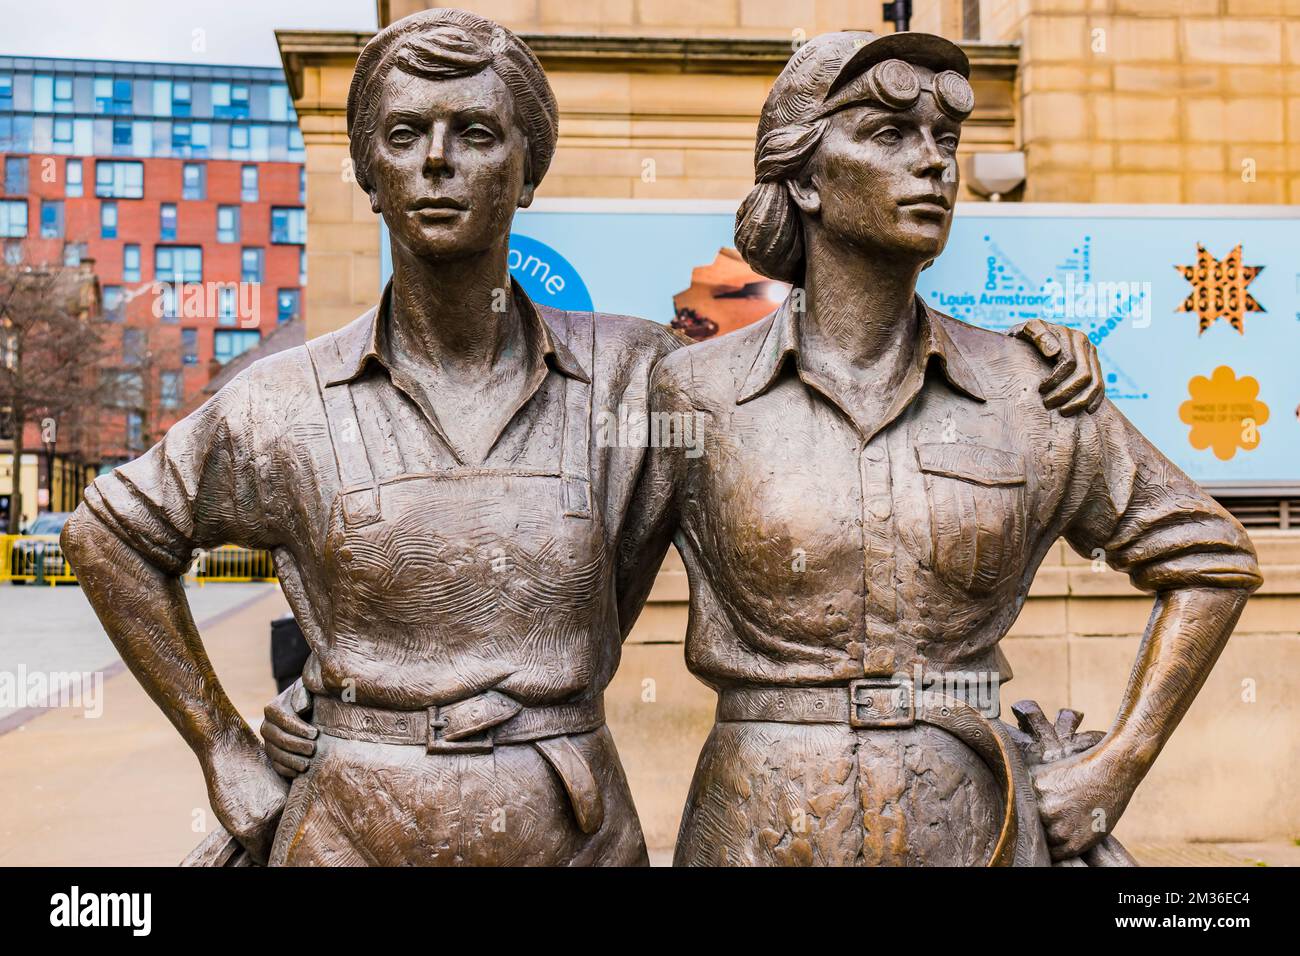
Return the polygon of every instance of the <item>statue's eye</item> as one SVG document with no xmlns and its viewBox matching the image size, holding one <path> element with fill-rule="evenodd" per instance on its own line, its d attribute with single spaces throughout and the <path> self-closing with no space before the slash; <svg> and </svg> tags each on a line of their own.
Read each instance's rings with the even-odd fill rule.
<svg viewBox="0 0 1300 956">
<path fill-rule="evenodd" d="M 487 127 L 481 124 L 475 123 L 469 126 L 463 131 L 462 136 L 471 142 L 477 144 L 486 145 L 495 142 L 497 137 L 495 133 Z"/>
<path fill-rule="evenodd" d="M 947 151 L 954 152 L 958 149 L 959 137 L 952 134 L 947 134 L 937 137 L 936 141 L 939 146 Z"/>
<path fill-rule="evenodd" d="M 391 145 L 399 147 L 409 146 L 419 138 L 416 131 L 407 126 L 399 125 L 391 130 L 388 136 L 388 140 Z"/>
<path fill-rule="evenodd" d="M 903 136 L 900 130 L 893 126 L 880 129 L 872 136 L 873 141 L 886 146 L 892 146 L 900 144 L 903 140 Z"/>
</svg>

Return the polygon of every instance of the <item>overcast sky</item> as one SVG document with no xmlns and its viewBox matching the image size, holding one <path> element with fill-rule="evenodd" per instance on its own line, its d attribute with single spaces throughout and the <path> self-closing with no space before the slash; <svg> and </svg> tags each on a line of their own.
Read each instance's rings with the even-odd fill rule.
<svg viewBox="0 0 1300 956">
<path fill-rule="evenodd" d="M 375 0 L 3 0 L 0 4 L 0 54 L 235 65 L 280 66 L 280 60 L 274 36 L 275 29 L 374 30 L 377 25 Z"/>
</svg>

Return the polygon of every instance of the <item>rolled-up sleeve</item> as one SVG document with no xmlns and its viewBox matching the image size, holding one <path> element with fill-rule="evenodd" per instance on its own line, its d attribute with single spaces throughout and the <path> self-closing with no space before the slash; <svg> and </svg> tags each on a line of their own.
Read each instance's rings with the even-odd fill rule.
<svg viewBox="0 0 1300 956">
<path fill-rule="evenodd" d="M 227 385 L 208 402 L 169 429 L 164 439 L 142 456 L 97 479 L 85 492 L 84 506 L 124 542 L 168 574 L 182 574 L 189 567 L 194 550 L 228 543 L 257 547 L 270 547 L 269 533 L 260 517 L 262 512 L 253 462 L 256 453 L 253 421 L 249 411 L 249 381 L 246 371 Z"/>
<path fill-rule="evenodd" d="M 1206 587 L 1255 589 L 1262 581 L 1253 545 L 1241 524 L 1162 454 L 1107 400 L 1094 415 L 1081 416 L 1076 449 L 1078 504 L 1064 535 L 1077 552 L 1092 557 L 1100 550 L 1110 567 L 1128 574 L 1136 587 L 1147 592 Z"/>
</svg>

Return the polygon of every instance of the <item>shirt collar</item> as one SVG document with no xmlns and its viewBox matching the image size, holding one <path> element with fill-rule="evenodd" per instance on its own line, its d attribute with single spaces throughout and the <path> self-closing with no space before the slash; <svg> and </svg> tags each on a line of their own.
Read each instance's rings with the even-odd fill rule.
<svg viewBox="0 0 1300 956">
<path fill-rule="evenodd" d="M 925 371 L 932 358 L 936 358 L 947 381 L 956 389 L 980 403 L 986 400 L 978 378 L 946 326 L 956 321 L 931 308 L 917 295 L 920 346 L 915 356 L 921 372 Z M 742 404 L 766 392 L 774 383 L 782 371 L 787 357 L 798 357 L 800 350 L 798 315 L 787 298 L 773 315 L 768 328 L 754 356 L 750 371 L 738 394 L 737 404 Z"/>
<path fill-rule="evenodd" d="M 363 373 L 368 363 L 373 360 L 387 368 L 384 338 L 387 317 L 390 309 L 392 280 L 385 287 L 380 303 L 356 321 L 339 330 L 335 339 L 337 358 L 328 372 L 326 385 L 334 385 L 353 381 Z M 590 384 L 590 373 L 568 347 L 547 319 L 512 277 L 511 290 L 524 323 L 525 335 L 531 344 L 536 344 L 544 360 L 549 361 L 556 370 L 569 377 Z"/>
</svg>

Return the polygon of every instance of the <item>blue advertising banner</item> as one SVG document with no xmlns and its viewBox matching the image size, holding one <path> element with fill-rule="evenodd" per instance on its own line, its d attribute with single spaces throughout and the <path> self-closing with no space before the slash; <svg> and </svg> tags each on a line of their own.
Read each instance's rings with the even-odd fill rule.
<svg viewBox="0 0 1300 956">
<path fill-rule="evenodd" d="M 948 248 L 921 277 L 920 291 L 937 309 L 986 328 L 1005 329 L 1037 317 L 1086 331 L 1100 352 L 1108 394 L 1121 410 L 1179 466 L 1198 481 L 1248 490 L 1300 483 L 1300 210 L 1275 207 L 1117 206 L 980 203 L 959 205 Z M 510 269 L 535 300 L 562 308 L 588 308 L 669 322 L 696 338 L 724 333 L 770 313 L 787 289 L 752 273 L 733 251 L 734 205 L 715 202 L 550 200 L 516 215 Z"/>
</svg>

